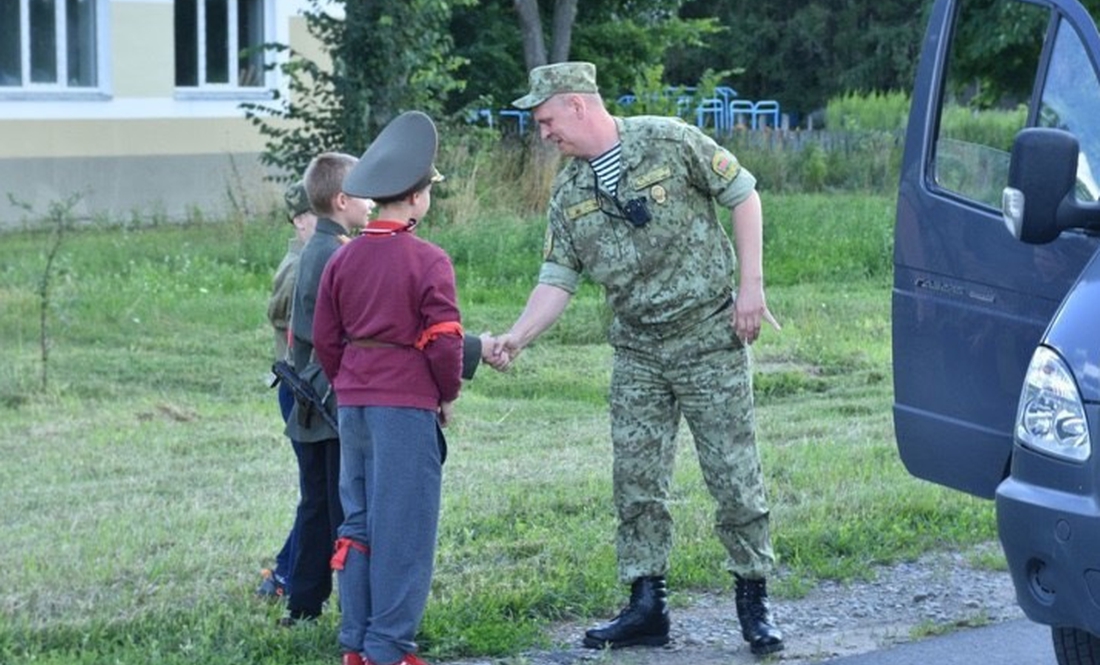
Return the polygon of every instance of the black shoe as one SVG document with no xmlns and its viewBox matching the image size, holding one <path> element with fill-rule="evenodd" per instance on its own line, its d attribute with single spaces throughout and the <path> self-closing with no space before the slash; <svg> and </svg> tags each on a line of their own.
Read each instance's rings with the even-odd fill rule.
<svg viewBox="0 0 1100 665">
<path fill-rule="evenodd" d="M 784 647 L 782 633 L 775 625 L 769 610 L 767 599 L 766 583 L 764 579 L 754 580 L 736 576 L 735 594 L 736 608 L 745 641 L 749 643 L 751 652 L 755 655 L 764 655 L 781 651 Z"/>
<path fill-rule="evenodd" d="M 669 642 L 670 621 L 667 606 L 667 588 L 664 576 L 638 578 L 633 582 L 631 597 L 628 605 L 609 623 L 586 631 L 583 645 L 589 648 L 617 648 L 640 645 L 651 646 L 663 646 Z"/>
</svg>

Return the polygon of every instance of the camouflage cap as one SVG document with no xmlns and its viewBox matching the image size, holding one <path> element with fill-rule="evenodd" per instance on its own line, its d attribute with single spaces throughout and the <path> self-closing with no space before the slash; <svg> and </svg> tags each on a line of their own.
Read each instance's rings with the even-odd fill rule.
<svg viewBox="0 0 1100 665">
<path fill-rule="evenodd" d="M 284 193 L 284 199 L 288 215 L 288 221 L 292 222 L 295 217 L 311 210 L 309 199 L 303 182 L 299 180 L 288 186 Z"/>
<path fill-rule="evenodd" d="M 409 111 L 392 120 L 379 134 L 367 149 L 358 162 L 346 175 L 343 182 L 343 191 L 351 196 L 363 198 L 386 199 L 404 195 L 422 183 L 427 184 L 441 181 L 443 177 L 435 168 L 434 163 L 438 146 L 438 134 L 433 121 L 421 111 Z"/>
<path fill-rule="evenodd" d="M 587 62 L 564 62 L 537 67 L 531 70 L 529 75 L 530 91 L 527 95 L 513 101 L 512 105 L 520 109 L 530 109 L 538 106 L 554 95 L 562 93 L 598 93 L 595 64 Z"/>
</svg>

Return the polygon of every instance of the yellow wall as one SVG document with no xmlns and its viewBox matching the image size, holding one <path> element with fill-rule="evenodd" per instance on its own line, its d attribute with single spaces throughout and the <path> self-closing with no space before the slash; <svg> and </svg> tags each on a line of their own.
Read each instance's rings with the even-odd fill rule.
<svg viewBox="0 0 1100 665">
<path fill-rule="evenodd" d="M 250 93 L 234 98 L 220 91 L 208 96 L 190 91 L 178 93 L 175 87 L 174 36 L 174 4 L 166 0 L 112 2 L 107 1 L 111 64 L 102 93 L 3 101 L 9 112 L 0 119 L 0 229 L 20 224 L 23 213 L 7 201 L 8 192 L 40 210 L 77 192 L 82 193 L 77 216 L 157 214 L 179 219 L 199 211 L 216 216 L 250 199 L 249 209 L 264 209 L 263 201 L 278 202 L 278 188 L 263 179 L 271 172 L 258 161 L 266 141 L 247 119 L 239 105 Z M 304 17 L 287 14 L 303 4 L 276 0 L 274 21 L 285 21 L 278 40 L 288 42 L 292 49 L 325 66 L 329 65 L 320 45 L 308 32 Z"/>
<path fill-rule="evenodd" d="M 319 41 L 309 34 L 305 17 L 298 15 L 289 17 L 289 41 L 291 48 L 305 57 L 324 66 L 328 66 L 328 58 L 322 49 Z"/>
<path fill-rule="evenodd" d="M 264 179 L 265 171 L 256 154 L 221 154 L 108 157 L 0 159 L 0 230 L 39 223 L 51 204 L 68 201 L 76 197 L 72 212 L 76 219 L 103 219 L 113 221 L 148 220 L 185 220 L 197 214 L 216 219 L 239 213 L 249 216 L 265 213 L 278 207 L 280 187 Z M 30 204 L 35 212 L 31 215 L 8 201 L 8 194 L 15 196 L 17 201 Z"/>
<path fill-rule="evenodd" d="M 119 3 L 111 3 L 112 66 L 113 92 L 115 97 L 172 97 L 174 93 L 175 66 L 174 53 L 174 6 L 170 3 L 151 4 L 130 2 Z"/>
<path fill-rule="evenodd" d="M 233 153 L 238 152 L 255 153 L 263 150 L 264 142 L 258 131 L 242 118 L 184 118 L 178 119 L 70 120 L 17 120 L 0 122 L 0 158 L 112 157 L 130 155 L 187 155 Z"/>
</svg>

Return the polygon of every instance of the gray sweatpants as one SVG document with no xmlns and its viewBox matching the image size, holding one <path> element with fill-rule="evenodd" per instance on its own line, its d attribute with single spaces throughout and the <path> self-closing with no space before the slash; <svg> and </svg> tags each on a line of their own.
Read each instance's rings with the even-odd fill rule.
<svg viewBox="0 0 1100 665">
<path fill-rule="evenodd" d="M 348 538 L 370 551 L 366 553 L 355 547 L 347 548 L 344 569 L 337 572 L 342 616 L 339 641 L 345 651 L 360 652 L 373 663 L 386 665 L 400 661 L 406 654 L 416 652 L 415 636 L 422 619 L 430 589 L 439 518 L 442 470 L 436 413 L 423 409 L 388 407 L 341 407 L 339 411 L 341 450 L 340 496 L 346 518 L 338 531 L 340 538 Z"/>
</svg>

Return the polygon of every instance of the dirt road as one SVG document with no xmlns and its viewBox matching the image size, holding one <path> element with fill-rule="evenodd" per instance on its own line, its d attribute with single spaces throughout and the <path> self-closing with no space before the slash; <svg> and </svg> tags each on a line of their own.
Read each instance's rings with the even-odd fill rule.
<svg viewBox="0 0 1100 665">
<path fill-rule="evenodd" d="M 776 619 L 785 634 L 787 649 L 762 660 L 752 655 L 740 635 L 731 593 L 698 595 L 687 598 L 672 589 L 672 642 L 666 647 L 595 651 L 579 646 L 586 624 L 562 624 L 552 629 L 553 648 L 525 653 L 514 661 L 530 665 L 570 665 L 590 663 L 617 665 L 738 665 L 762 662 L 807 665 L 837 657 L 860 654 L 935 635 L 1022 618 L 1007 572 L 983 570 L 970 565 L 970 558 L 960 553 L 939 553 L 916 561 L 878 569 L 872 581 L 846 584 L 824 583 L 800 599 L 773 598 L 772 605 Z M 486 665 L 490 660 L 453 662 L 448 665 Z"/>
</svg>

